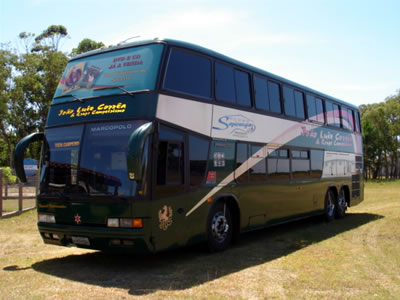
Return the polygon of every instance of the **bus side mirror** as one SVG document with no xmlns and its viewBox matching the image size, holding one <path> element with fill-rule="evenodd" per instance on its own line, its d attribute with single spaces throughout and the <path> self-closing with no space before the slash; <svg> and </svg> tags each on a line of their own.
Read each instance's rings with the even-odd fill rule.
<svg viewBox="0 0 400 300">
<path fill-rule="evenodd" d="M 14 163 L 17 177 L 18 177 L 21 182 L 26 182 L 26 177 L 23 162 L 26 148 L 32 143 L 38 141 L 42 141 L 44 138 L 44 133 L 32 133 L 19 141 L 14 151 Z"/>
<path fill-rule="evenodd" d="M 154 126 L 152 122 L 144 124 L 135 130 L 131 135 L 129 139 L 128 145 L 127 158 L 127 165 L 128 175 L 130 180 L 135 180 L 140 181 L 142 178 L 142 161 L 143 151 L 146 139 L 150 134 L 154 132 Z"/>
</svg>

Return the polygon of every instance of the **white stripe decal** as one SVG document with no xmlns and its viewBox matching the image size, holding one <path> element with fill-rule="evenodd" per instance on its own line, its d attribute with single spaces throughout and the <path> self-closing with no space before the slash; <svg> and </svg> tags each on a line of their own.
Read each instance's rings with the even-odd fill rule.
<svg viewBox="0 0 400 300">
<path fill-rule="evenodd" d="M 186 217 L 193 213 L 197 209 L 203 204 L 211 197 L 234 180 L 235 176 L 238 177 L 263 159 L 268 157 L 269 153 L 268 154 L 267 148 L 274 150 L 275 147 L 270 144 L 285 145 L 290 141 L 298 136 L 298 131 L 294 130 L 307 124 L 302 122 L 296 124 L 281 134 L 264 146 L 251 157 L 244 163 L 231 173 L 225 178 L 215 187 L 196 204 L 186 215 Z M 316 128 L 323 126 L 321 125 L 313 126 Z M 258 157 L 252 157 L 256 155 Z"/>
</svg>

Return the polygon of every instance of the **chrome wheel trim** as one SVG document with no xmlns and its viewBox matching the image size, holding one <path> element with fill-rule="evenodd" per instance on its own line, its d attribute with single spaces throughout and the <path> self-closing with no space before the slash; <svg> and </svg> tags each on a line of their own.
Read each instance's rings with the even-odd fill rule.
<svg viewBox="0 0 400 300">
<path fill-rule="evenodd" d="M 328 191 L 327 204 L 327 214 L 329 217 L 333 217 L 335 212 L 335 205 L 333 197 L 331 190 L 329 193 Z"/>
<path fill-rule="evenodd" d="M 228 221 L 223 212 L 217 212 L 213 217 L 211 224 L 211 232 L 214 240 L 220 243 L 224 242 L 228 235 L 229 227 Z"/>
</svg>

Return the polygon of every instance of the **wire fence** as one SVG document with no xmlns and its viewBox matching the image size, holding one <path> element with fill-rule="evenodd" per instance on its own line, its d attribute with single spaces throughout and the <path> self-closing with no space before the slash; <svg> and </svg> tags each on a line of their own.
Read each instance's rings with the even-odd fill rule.
<svg viewBox="0 0 400 300">
<path fill-rule="evenodd" d="M 11 184 L 6 181 L 3 177 L 2 171 L 0 168 L 0 218 L 9 217 L 15 216 L 21 214 L 22 212 L 36 208 L 36 197 L 38 190 L 38 176 L 28 177 L 27 183 L 23 183 L 19 182 L 15 184 Z"/>
</svg>

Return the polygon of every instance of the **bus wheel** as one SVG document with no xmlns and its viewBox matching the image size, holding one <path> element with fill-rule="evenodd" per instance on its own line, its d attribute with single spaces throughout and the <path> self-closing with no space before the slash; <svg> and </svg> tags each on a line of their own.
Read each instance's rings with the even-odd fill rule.
<svg viewBox="0 0 400 300">
<path fill-rule="evenodd" d="M 345 190 L 343 189 L 341 189 L 339 195 L 338 194 L 337 204 L 335 207 L 335 216 L 338 218 L 343 218 L 345 215 L 347 208 L 347 203 L 346 199 Z"/>
<path fill-rule="evenodd" d="M 329 222 L 333 220 L 335 216 L 335 196 L 334 192 L 330 189 L 329 189 L 326 194 L 325 201 L 325 210 L 324 217 L 327 222 Z"/>
<path fill-rule="evenodd" d="M 229 208 L 226 203 L 221 202 L 217 202 L 212 208 L 209 215 L 207 226 L 207 237 L 208 247 L 211 252 L 222 251 L 226 249 L 229 245 L 232 239 L 233 231 L 232 216 Z"/>
</svg>

